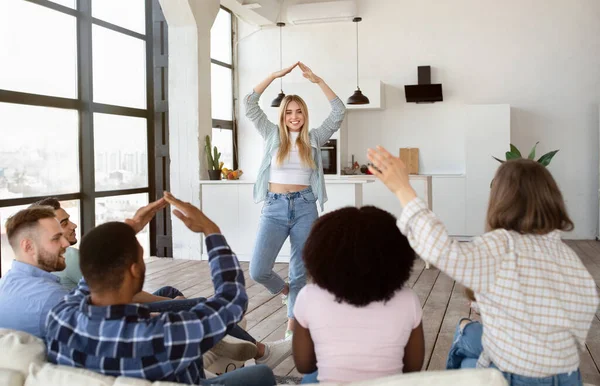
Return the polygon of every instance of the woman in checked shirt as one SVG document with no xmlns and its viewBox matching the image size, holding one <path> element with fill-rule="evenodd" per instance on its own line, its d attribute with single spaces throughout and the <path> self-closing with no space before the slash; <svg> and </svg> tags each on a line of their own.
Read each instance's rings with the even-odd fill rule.
<svg viewBox="0 0 600 386">
<path fill-rule="evenodd" d="M 459 324 L 447 363 L 447 368 L 482 367 L 494 367 L 500 370 L 511 385 L 581 385 L 579 351 L 585 349 L 585 340 L 599 302 L 595 282 L 574 251 L 561 241 L 561 232 L 574 229 L 566 210 L 562 195 L 554 179 L 546 168 L 534 161 L 523 159 L 507 161 L 499 168 L 493 181 L 487 215 L 487 232 L 469 242 L 458 242 L 450 238 L 443 224 L 416 195 L 409 182 L 408 173 L 402 161 L 382 148 L 369 149 L 368 157 L 376 168 L 369 168 L 398 198 L 404 209 L 397 224 L 417 254 L 474 292 L 480 309 L 482 324 L 463 319 Z"/>
</svg>

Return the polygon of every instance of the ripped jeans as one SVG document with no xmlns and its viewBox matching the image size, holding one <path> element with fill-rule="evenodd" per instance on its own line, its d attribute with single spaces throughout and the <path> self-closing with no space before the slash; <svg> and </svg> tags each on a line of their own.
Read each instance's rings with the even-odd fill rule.
<svg viewBox="0 0 600 386">
<path fill-rule="evenodd" d="M 475 368 L 479 357 L 483 351 L 482 342 L 483 326 L 480 322 L 474 321 L 470 321 L 461 329 L 460 324 L 465 320 L 470 320 L 464 317 L 459 322 L 456 328 L 452 345 L 448 355 L 446 369 L 454 369 Z M 541 386 L 578 386 L 582 385 L 582 378 L 579 370 L 569 373 L 564 373 L 542 378 L 529 377 L 507 372 L 501 372 L 510 386 L 528 386 L 532 385 Z M 492 362 L 490 367 L 496 368 Z"/>
</svg>

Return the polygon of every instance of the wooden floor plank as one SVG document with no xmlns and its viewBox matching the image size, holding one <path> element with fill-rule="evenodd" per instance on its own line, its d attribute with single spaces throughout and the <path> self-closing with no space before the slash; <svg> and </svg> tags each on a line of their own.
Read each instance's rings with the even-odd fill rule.
<svg viewBox="0 0 600 386">
<path fill-rule="evenodd" d="M 295 370 L 295 364 L 293 358 L 291 355 L 287 358 L 279 365 L 274 369 L 274 374 L 280 376 L 285 376 L 289 374 L 293 371 Z"/>
<path fill-rule="evenodd" d="M 593 256 L 593 251 L 591 257 L 588 251 L 589 251 L 587 247 L 584 242 L 576 241 L 568 241 L 567 243 L 577 254 L 580 258 L 582 262 L 588 270 L 595 280 L 597 287 L 600 288 L 600 263 L 597 263 Z"/>
<path fill-rule="evenodd" d="M 446 368 L 446 360 L 454 335 L 456 326 L 462 317 L 469 317 L 470 309 L 469 302 L 464 293 L 464 287 L 455 282 L 447 309 L 439 331 L 427 370 L 433 371 L 438 370 L 442 370 Z M 434 291 L 438 290 L 434 288 Z"/>
<path fill-rule="evenodd" d="M 435 282 L 440 272 L 437 268 L 432 268 L 423 270 L 423 271 L 416 282 L 412 288 L 417 295 L 422 306 L 425 304 L 433 288 Z"/>
<path fill-rule="evenodd" d="M 409 278 L 405 285 L 412 288 L 421 275 L 425 268 L 425 264 L 422 259 L 417 259 L 413 265 L 413 269 Z"/>
<path fill-rule="evenodd" d="M 592 360 L 597 368 L 600 367 L 600 320 L 596 316 L 592 322 L 592 326 L 586 340 L 586 345 Z"/>
<path fill-rule="evenodd" d="M 442 324 L 448 303 L 454 287 L 454 281 L 444 274 L 440 273 L 437 278 L 430 295 L 423 307 L 423 327 L 425 338 L 425 352 L 424 369 L 428 369 L 433 350 Z"/>
<path fill-rule="evenodd" d="M 201 262 L 192 261 L 188 261 L 187 264 L 181 264 L 175 267 L 169 267 L 169 269 L 163 269 L 159 274 L 158 272 L 151 276 L 146 276 L 145 284 L 151 285 L 177 282 L 177 287 L 181 288 L 183 283 L 190 279 L 194 279 L 198 280 L 198 278 L 208 276 L 209 270 L 208 264 L 201 264 Z"/>
<path fill-rule="evenodd" d="M 582 377 L 584 383 L 589 383 L 595 385 L 600 385 L 600 373 L 590 354 L 588 350 L 584 350 L 580 355 L 580 369 Z"/>
<path fill-rule="evenodd" d="M 155 275 L 159 274 L 165 270 L 169 270 L 173 269 L 179 265 L 184 263 L 188 263 L 192 260 L 164 259 L 159 260 L 146 265 L 146 277 L 149 278 Z"/>
<path fill-rule="evenodd" d="M 250 330 L 266 319 L 273 314 L 280 314 L 282 321 L 286 319 L 286 307 L 282 303 L 280 297 L 272 297 L 272 299 L 266 302 L 250 312 L 246 313 L 247 325 L 247 330 Z"/>
</svg>

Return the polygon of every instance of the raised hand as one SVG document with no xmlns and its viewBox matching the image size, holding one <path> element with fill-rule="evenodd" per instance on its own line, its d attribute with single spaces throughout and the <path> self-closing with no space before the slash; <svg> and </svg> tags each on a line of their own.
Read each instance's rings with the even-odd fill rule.
<svg viewBox="0 0 600 386">
<path fill-rule="evenodd" d="M 298 64 L 303 73 L 303 76 L 307 79 L 313 83 L 318 83 L 322 82 L 322 79 L 312 72 L 312 70 L 307 66 L 301 62 L 298 62 Z"/>
<path fill-rule="evenodd" d="M 160 199 L 149 204 L 137 210 L 133 217 L 125 220 L 125 222 L 133 228 L 136 233 L 139 233 L 152 219 L 159 210 L 161 210 L 167 206 L 167 201 L 163 198 Z"/>
<path fill-rule="evenodd" d="M 416 195 L 409 182 L 409 173 L 403 161 L 398 157 L 394 156 L 381 146 L 377 146 L 377 149 L 368 149 L 368 158 L 372 164 L 369 168 L 370 172 L 382 181 L 399 199 L 404 206 L 413 199 Z"/>
<path fill-rule="evenodd" d="M 199 209 L 187 202 L 184 202 L 176 198 L 170 192 L 164 192 L 164 198 L 168 203 L 177 208 L 172 213 L 177 217 L 192 231 L 198 233 L 204 233 L 206 236 L 214 233 L 220 233 L 220 230 L 217 225 L 213 222 Z"/>
<path fill-rule="evenodd" d="M 297 62 L 292 65 L 279 71 L 274 72 L 272 75 L 275 78 L 279 78 L 284 76 L 291 72 L 297 65 L 298 67 L 299 62 Z"/>
</svg>

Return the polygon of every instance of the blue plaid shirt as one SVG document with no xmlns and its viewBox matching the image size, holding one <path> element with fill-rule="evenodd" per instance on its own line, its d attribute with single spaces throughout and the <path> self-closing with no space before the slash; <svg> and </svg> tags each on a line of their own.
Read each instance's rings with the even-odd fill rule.
<svg viewBox="0 0 600 386">
<path fill-rule="evenodd" d="M 148 307 L 138 304 L 116 305 L 102 307 L 90 305 L 90 291 L 84 279 L 80 281 L 78 288 L 52 309 L 47 320 L 46 333 L 46 342 L 48 350 L 48 360 L 53 363 L 89 369 L 110 376 L 124 376 L 140 378 L 152 381 L 161 380 L 191 384 L 197 384 L 204 376 L 202 354 L 211 348 L 226 334 L 227 330 L 241 319 L 248 303 L 243 273 L 236 256 L 231 250 L 223 236 L 217 233 L 206 237 L 210 268 L 216 294 L 204 303 L 199 304 L 187 312 L 166 313 L 151 318 Z"/>
</svg>

